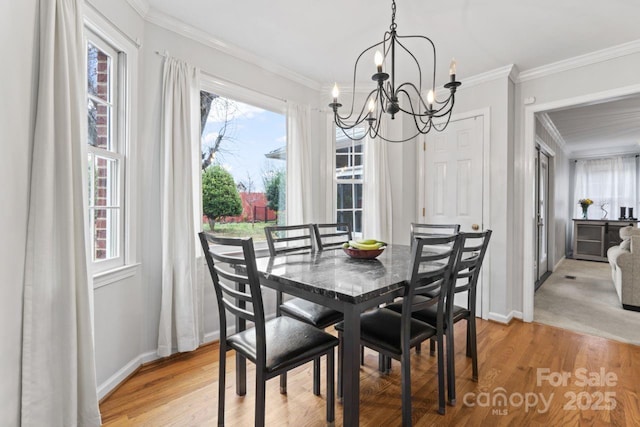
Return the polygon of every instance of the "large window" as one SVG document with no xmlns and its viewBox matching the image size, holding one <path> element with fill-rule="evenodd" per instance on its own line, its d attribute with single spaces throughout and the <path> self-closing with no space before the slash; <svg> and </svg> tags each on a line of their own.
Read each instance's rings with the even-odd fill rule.
<svg viewBox="0 0 640 427">
<path fill-rule="evenodd" d="M 251 236 L 256 241 L 265 240 L 264 226 L 282 224 L 286 218 L 286 116 L 281 112 L 269 110 L 207 91 L 201 91 L 201 100 L 202 194 L 203 228 L 217 235 L 230 237 Z"/>
<path fill-rule="evenodd" d="M 124 139 L 123 125 L 123 72 L 124 62 L 120 53 L 95 34 L 88 32 L 86 50 L 87 72 L 88 162 L 88 178 L 91 249 L 94 273 L 101 272 L 124 264 L 123 242 L 124 238 L 123 213 L 124 189 L 123 185 Z"/>
<path fill-rule="evenodd" d="M 347 137 L 342 129 L 336 129 L 335 177 L 336 185 L 336 216 L 337 222 L 343 222 L 349 224 L 354 234 L 358 235 L 362 233 L 362 210 L 363 188 L 363 145 L 364 139 L 355 141 Z M 348 131 L 352 137 L 361 137 L 364 133 L 364 128 L 358 127 Z"/>
<path fill-rule="evenodd" d="M 633 217 L 638 217 L 638 158 L 634 155 L 598 159 L 580 160 L 575 160 L 574 181 L 574 197 L 573 210 L 574 218 L 581 218 L 582 212 L 579 200 L 590 198 L 595 205 L 588 209 L 588 219 L 600 219 L 606 216 L 607 219 L 617 219 L 621 213 L 620 208 L 625 207 L 625 216 L 629 215 L 628 208 L 633 208 Z"/>
</svg>

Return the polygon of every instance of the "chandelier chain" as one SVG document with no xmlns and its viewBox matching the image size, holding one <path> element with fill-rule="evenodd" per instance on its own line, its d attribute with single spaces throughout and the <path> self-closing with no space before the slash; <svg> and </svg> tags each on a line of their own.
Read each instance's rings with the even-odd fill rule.
<svg viewBox="0 0 640 427">
<path fill-rule="evenodd" d="M 396 9 L 396 5 L 395 0 L 393 0 L 392 3 L 392 15 L 391 20 L 392 22 L 390 26 L 390 29 L 392 32 L 396 30 L 397 26 L 396 22 L 395 24 Z"/>
</svg>

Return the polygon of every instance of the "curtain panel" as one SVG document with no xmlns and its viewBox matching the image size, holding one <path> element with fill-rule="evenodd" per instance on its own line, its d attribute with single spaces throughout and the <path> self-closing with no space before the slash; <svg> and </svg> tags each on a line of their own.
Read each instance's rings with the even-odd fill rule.
<svg viewBox="0 0 640 427">
<path fill-rule="evenodd" d="M 82 0 L 52 0 L 39 2 L 39 50 L 36 115 L 31 154 L 31 172 L 24 287 L 22 357 L 21 426 L 100 426 L 96 381 L 91 306 L 92 287 L 88 271 L 88 254 L 85 230 L 88 230 L 87 199 L 87 184 L 83 173 L 87 166 L 86 113 Z"/>
<path fill-rule="evenodd" d="M 287 107 L 287 169 L 286 212 L 287 224 L 294 225 L 308 223 L 313 219 L 311 192 L 311 153 L 310 110 L 309 106 L 288 102 Z"/>
<path fill-rule="evenodd" d="M 575 177 L 573 212 L 574 218 L 582 218 L 582 210 L 578 201 L 589 197 L 594 203 L 588 210 L 588 219 L 602 219 L 604 213 L 601 209 L 602 205 L 608 213 L 607 219 L 618 219 L 621 207 L 634 207 L 634 216 L 638 217 L 638 180 L 637 159 L 633 156 L 585 160 L 576 160 L 574 176 Z"/>
<path fill-rule="evenodd" d="M 374 139 L 366 136 L 364 146 L 363 205 L 363 235 L 367 238 L 374 238 L 388 243 L 392 243 L 392 202 L 388 152 L 388 143 L 380 138 Z M 385 133 L 384 124 L 381 128 L 381 132 Z"/>
<path fill-rule="evenodd" d="M 200 187 L 199 172 L 200 146 L 199 70 L 178 59 L 166 57 L 163 68 L 161 130 L 162 159 L 161 218 L 162 248 L 162 293 L 157 354 L 164 357 L 173 353 L 174 348 L 180 352 L 193 351 L 203 342 L 203 281 L 199 277 L 199 255 L 196 232 L 200 229 L 199 207 Z"/>
</svg>

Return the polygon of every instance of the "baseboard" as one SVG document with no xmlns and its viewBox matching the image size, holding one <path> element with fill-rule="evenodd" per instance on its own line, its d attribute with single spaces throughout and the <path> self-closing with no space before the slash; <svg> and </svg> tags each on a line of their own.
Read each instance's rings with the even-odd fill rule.
<svg viewBox="0 0 640 427">
<path fill-rule="evenodd" d="M 626 304 L 622 304 L 623 309 L 633 311 L 640 312 L 640 307 L 638 306 L 630 305 Z"/>
<path fill-rule="evenodd" d="M 105 381 L 99 385 L 97 390 L 99 402 L 103 400 L 115 391 L 122 384 L 139 370 L 141 366 L 163 359 L 170 358 L 178 353 L 177 348 L 173 348 L 171 356 L 163 357 L 159 356 L 155 350 L 143 353 L 134 358 Z M 219 329 L 205 334 L 201 346 L 210 344 L 219 340 L 220 336 Z M 231 334 L 235 332 L 235 326 L 227 327 L 227 333 Z M 265 320 L 270 320 L 276 317 L 274 313 L 265 316 Z"/>
<path fill-rule="evenodd" d="M 499 313 L 489 312 L 488 316 L 488 320 L 507 325 L 514 319 L 523 319 L 523 312 L 513 310 L 507 314 L 509 315 L 504 315 Z"/>
<path fill-rule="evenodd" d="M 562 257 L 561 258 L 554 266 L 552 271 L 555 272 L 561 263 L 566 259 L 566 255 Z"/>
<path fill-rule="evenodd" d="M 98 386 L 97 392 L 98 394 L 98 399 L 101 401 L 118 388 L 121 384 L 138 371 L 142 364 L 142 354 L 130 361 L 124 366 L 104 382 Z"/>
</svg>

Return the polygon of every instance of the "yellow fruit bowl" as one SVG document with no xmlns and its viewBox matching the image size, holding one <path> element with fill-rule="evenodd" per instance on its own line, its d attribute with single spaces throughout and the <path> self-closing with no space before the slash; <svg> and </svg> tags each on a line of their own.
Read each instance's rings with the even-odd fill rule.
<svg viewBox="0 0 640 427">
<path fill-rule="evenodd" d="M 386 247 L 384 246 L 378 249 L 368 250 L 355 249 L 350 247 L 348 248 L 343 248 L 343 250 L 346 254 L 352 258 L 359 259 L 373 259 L 379 256 L 383 252 Z"/>
</svg>

